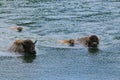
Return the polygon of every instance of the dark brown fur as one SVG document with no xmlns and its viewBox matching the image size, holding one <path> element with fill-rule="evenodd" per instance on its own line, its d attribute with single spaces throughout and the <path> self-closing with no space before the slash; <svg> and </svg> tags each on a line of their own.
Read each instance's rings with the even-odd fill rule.
<svg viewBox="0 0 120 80">
<path fill-rule="evenodd" d="M 17 27 L 18 32 L 20 32 L 24 29 L 22 27 Z"/>
<path fill-rule="evenodd" d="M 29 39 L 25 39 L 27 40 L 16 40 L 9 49 L 9 50 L 13 52 L 24 53 L 32 54 L 36 54 L 35 48 L 35 44 L 36 42 L 33 43 L 33 41 Z"/>
<path fill-rule="evenodd" d="M 91 36 L 80 38 L 77 40 L 78 42 L 83 44 L 88 47 L 98 47 L 99 43 L 99 38 L 95 35 L 91 35 Z"/>
</svg>

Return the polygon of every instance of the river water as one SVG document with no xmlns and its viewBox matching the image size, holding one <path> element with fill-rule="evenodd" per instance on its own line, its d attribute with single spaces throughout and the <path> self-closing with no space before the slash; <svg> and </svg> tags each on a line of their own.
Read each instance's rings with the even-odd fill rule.
<svg viewBox="0 0 120 80">
<path fill-rule="evenodd" d="M 0 80 L 120 80 L 120 0 L 0 0 L 0 57 Z M 36 45 L 37 55 L 35 56 L 27 56 L 27 57 L 12 53 L 8 52 L 7 50 L 12 42 L 17 39 L 25 39 L 28 38 L 34 40 L 32 41 L 38 40 Z M 90 50 L 80 45 L 76 45 L 72 47 L 58 43 L 59 40 L 66 39 L 76 39 L 80 37 L 87 36 L 93 34 L 98 35 L 100 40 L 99 48 L 96 50 Z M 23 26 L 23 32 L 15 32 L 9 28 L 14 26 Z"/>
</svg>

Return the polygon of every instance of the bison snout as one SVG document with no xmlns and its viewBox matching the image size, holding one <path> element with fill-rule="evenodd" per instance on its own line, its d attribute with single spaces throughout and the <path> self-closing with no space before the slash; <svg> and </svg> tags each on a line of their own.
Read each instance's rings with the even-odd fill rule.
<svg viewBox="0 0 120 80">
<path fill-rule="evenodd" d="M 36 54 L 36 51 L 31 51 L 31 54 Z"/>
</svg>

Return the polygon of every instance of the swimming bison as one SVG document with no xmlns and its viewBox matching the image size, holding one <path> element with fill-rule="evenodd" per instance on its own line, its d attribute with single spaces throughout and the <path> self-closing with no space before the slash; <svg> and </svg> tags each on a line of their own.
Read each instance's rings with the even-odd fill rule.
<svg viewBox="0 0 120 80">
<path fill-rule="evenodd" d="M 90 48 L 90 47 L 95 48 L 97 48 L 99 43 L 99 39 L 96 35 L 93 35 L 89 36 L 77 39 L 78 42 L 81 43 Z"/>
<path fill-rule="evenodd" d="M 14 27 L 10 27 L 11 29 L 16 31 L 20 32 L 24 29 L 22 28 L 24 27 L 18 26 Z"/>
<path fill-rule="evenodd" d="M 33 42 L 33 41 L 29 39 L 23 40 L 18 39 L 20 40 L 15 40 L 11 46 L 10 45 L 9 51 L 14 52 L 20 53 L 31 54 L 36 54 L 35 45 L 35 43 L 38 41 Z"/>
</svg>

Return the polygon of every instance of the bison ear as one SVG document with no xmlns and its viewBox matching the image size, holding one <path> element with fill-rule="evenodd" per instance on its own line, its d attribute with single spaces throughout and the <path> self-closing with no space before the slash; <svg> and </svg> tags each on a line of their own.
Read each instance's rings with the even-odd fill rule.
<svg viewBox="0 0 120 80">
<path fill-rule="evenodd" d="M 33 43 L 36 44 L 37 40 Z"/>
</svg>

